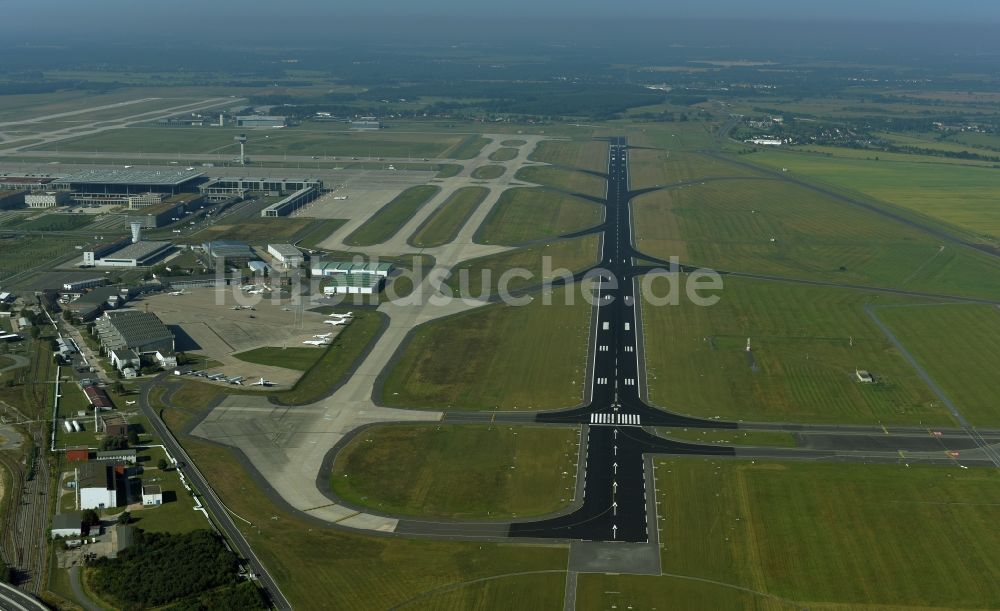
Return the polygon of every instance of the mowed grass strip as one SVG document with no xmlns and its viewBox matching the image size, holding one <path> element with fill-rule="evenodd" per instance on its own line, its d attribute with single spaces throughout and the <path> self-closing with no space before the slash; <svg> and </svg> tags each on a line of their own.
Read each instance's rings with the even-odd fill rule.
<svg viewBox="0 0 1000 611">
<path fill-rule="evenodd" d="M 476 168 L 471 174 L 472 178 L 483 180 L 491 180 L 501 177 L 506 171 L 506 167 L 499 165 L 484 165 Z"/>
<path fill-rule="evenodd" d="M 440 191 L 440 187 L 429 185 L 420 185 L 406 189 L 382 208 L 373 216 L 345 239 L 346 244 L 357 246 L 369 246 L 384 242 L 394 236 L 413 215 L 436 194 Z"/>
<path fill-rule="evenodd" d="M 807 606 L 840 604 L 921 608 L 997 608 L 1000 604 L 1000 580 L 996 579 L 995 551 L 1000 543 L 1000 530 L 995 527 L 1000 511 L 1000 471 L 993 469 L 958 469 L 932 466 L 874 465 L 833 463 L 672 459 L 657 459 L 655 473 L 661 533 L 663 572 L 706 579 L 772 595 Z M 691 608 L 682 601 L 674 601 L 678 608 Z"/>
<path fill-rule="evenodd" d="M 576 467 L 579 451 L 579 429 L 575 427 L 551 427 L 468 425 L 422 425 L 385 425 L 368 429 L 354 438 L 336 457 L 330 478 L 332 489 L 345 500 L 391 514 L 464 519 L 499 519 L 547 514 L 567 506 L 574 496 Z M 421 460 L 395 460 L 400 456 L 419 456 Z"/>
<path fill-rule="evenodd" d="M 565 570 L 568 556 L 566 546 L 430 540 L 372 536 L 331 528 L 321 528 L 274 504 L 230 449 L 185 434 L 180 441 L 228 507 L 254 525 L 241 527 L 246 538 L 296 609 L 389 609 L 414 600 L 415 608 L 426 608 L 416 604 L 427 593 L 434 600 L 441 595 L 446 601 L 461 600 L 448 596 L 446 590 L 467 582 L 486 580 L 515 573 Z M 480 590 L 486 597 L 475 600 L 485 608 L 502 608 L 511 600 L 534 596 L 533 589 L 515 595 L 504 589 L 486 588 Z M 523 582 L 532 588 L 550 589 L 551 585 Z M 396 457 L 397 460 L 410 460 L 414 457 Z"/>
<path fill-rule="evenodd" d="M 717 429 L 658 428 L 656 433 L 674 439 L 710 444 L 792 447 L 797 446 L 794 434 L 782 431 Z"/>
<path fill-rule="evenodd" d="M 490 154 L 488 158 L 492 161 L 501 162 L 509 161 L 514 159 L 518 156 L 519 152 L 517 148 L 504 147 L 494 151 L 494 152 Z"/>
<path fill-rule="evenodd" d="M 599 224 L 603 217 L 603 208 L 599 205 L 569 195 L 536 188 L 514 188 L 505 190 L 477 233 L 475 241 L 488 244 L 516 245 L 585 229 Z"/>
<path fill-rule="evenodd" d="M 970 422 L 979 426 L 1000 426 L 1000 407 L 994 375 L 1000 367 L 1000 308 L 988 305 L 937 305 L 925 307 L 894 307 L 877 309 L 876 315 L 893 330 L 897 337 Z"/>
<path fill-rule="evenodd" d="M 310 226 L 300 238 L 296 245 L 302 248 L 312 249 L 316 249 L 320 247 L 319 245 L 327 239 L 340 227 L 347 222 L 346 219 L 312 219 Z"/>
<path fill-rule="evenodd" d="M 528 158 L 532 160 L 568 167 L 573 167 L 600 172 L 606 172 L 608 168 L 608 160 L 609 148 L 607 142 L 595 141 L 577 141 L 547 140 L 540 142 Z"/>
<path fill-rule="evenodd" d="M 510 292 L 537 285 L 587 269 L 598 262 L 600 238 L 596 234 L 565 240 L 558 240 L 548 244 L 541 244 L 463 262 L 452 269 L 448 284 L 456 296 L 479 298 L 499 294 L 502 285 Z"/>
<path fill-rule="evenodd" d="M 263 347 L 232 355 L 234 357 L 247 362 L 263 365 L 280 367 L 302 371 L 306 371 L 316 363 L 325 351 L 321 349 L 300 347 L 285 348 L 279 347 Z"/>
<path fill-rule="evenodd" d="M 637 189 L 706 178 L 755 176 L 760 174 L 750 169 L 694 152 L 682 151 L 635 149 L 628 152 L 630 188 Z"/>
<path fill-rule="evenodd" d="M 490 139 L 475 135 L 470 135 L 447 151 L 442 156 L 446 158 L 462 160 L 472 159 L 478 156 L 484 147 L 490 143 Z"/>
<path fill-rule="evenodd" d="M 489 189 L 482 187 L 464 187 L 453 192 L 444 203 L 440 205 L 410 239 L 410 244 L 417 247 L 424 248 L 440 246 L 451 242 L 456 236 L 470 216 L 485 199 L 489 193 Z"/>
<path fill-rule="evenodd" d="M 536 295 L 525 306 L 491 305 L 419 326 L 386 376 L 381 397 L 383 402 L 391 406 L 437 409 L 485 410 L 531 410 L 574 406 L 582 400 L 588 348 L 590 306 L 577 294 L 573 305 L 566 305 L 565 289 L 557 289 L 552 292 L 552 305 L 544 305 L 541 297 Z"/>
<path fill-rule="evenodd" d="M 696 305 L 682 295 L 679 304 L 654 306 L 645 298 L 641 307 L 650 401 L 667 409 L 709 417 L 743 420 L 873 424 L 952 424 L 950 416 L 904 358 L 896 350 L 863 311 L 867 301 L 894 303 L 890 298 L 872 296 L 852 290 L 808 286 L 726 277 L 718 303 L 707 307 Z M 878 384 L 863 384 L 856 380 L 855 368 L 871 370 L 879 379 Z M 666 296 L 669 284 L 662 276 L 651 283 L 652 295 Z M 752 353 L 746 353 L 747 338 L 751 338 Z M 687 277 L 680 277 L 681 291 Z"/>
<path fill-rule="evenodd" d="M 527 166 L 517 171 L 515 177 L 520 180 L 569 192 L 601 198 L 606 194 L 607 183 L 605 179 L 591 174 L 547 166 Z"/>
<path fill-rule="evenodd" d="M 519 139 L 507 139 L 509 140 L 504 140 L 500 142 L 501 146 L 506 147 L 519 147 L 527 144 L 527 141 Z"/>
<path fill-rule="evenodd" d="M 915 228 L 784 181 L 745 179 L 694 185 L 646 194 L 633 201 L 633 225 L 639 251 L 662 259 L 677 255 L 686 263 L 719 269 L 885 287 L 898 287 L 941 294 L 1000 297 L 1000 261 L 986 254 L 944 243 Z"/>
</svg>

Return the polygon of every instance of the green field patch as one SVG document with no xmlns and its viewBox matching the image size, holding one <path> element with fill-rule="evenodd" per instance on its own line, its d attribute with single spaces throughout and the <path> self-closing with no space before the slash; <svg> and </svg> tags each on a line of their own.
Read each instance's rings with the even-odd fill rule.
<svg viewBox="0 0 1000 611">
<path fill-rule="evenodd" d="M 29 237 L 8 237 L 0 236 L 0 280 L 1 283 L 7 276 L 37 268 L 48 262 L 64 257 L 73 250 L 75 245 L 81 245 L 82 238 L 48 235 L 44 236 L 34 235 Z"/>
<path fill-rule="evenodd" d="M 235 240 L 257 245 L 279 242 L 292 242 L 297 240 L 299 236 L 308 234 L 318 229 L 316 220 L 303 217 L 290 218 L 286 217 L 270 218 L 250 217 L 231 224 L 217 224 L 209 226 L 183 239 L 186 243 L 200 244 L 207 241 L 222 240 Z"/>
<path fill-rule="evenodd" d="M 724 161 L 694 152 L 683 151 L 634 149 L 628 152 L 630 188 L 639 189 L 660 185 L 718 177 L 744 177 L 761 175 L 745 167 L 727 163 Z"/>
<path fill-rule="evenodd" d="M 676 255 L 686 263 L 726 270 L 909 289 L 946 294 L 1000 296 L 1000 260 L 985 254 L 947 244 L 917 229 L 783 181 L 734 180 L 659 191 L 638 197 L 633 203 L 633 224 L 639 251 L 664 259 Z M 997 279 L 986 283 L 983 278 Z"/>
<path fill-rule="evenodd" d="M 295 347 L 290 348 L 274 347 L 263 347 L 232 355 L 234 357 L 247 362 L 262 365 L 280 367 L 302 371 L 306 371 L 316 363 L 324 351 L 313 348 Z"/>
<path fill-rule="evenodd" d="M 600 172 L 606 172 L 608 168 L 608 155 L 609 147 L 607 142 L 595 141 L 584 141 L 544 140 L 539 143 L 533 152 L 529 155 L 529 159 L 561 166 L 571 167 Z"/>
<path fill-rule="evenodd" d="M 299 238 L 296 245 L 302 248 L 309 249 L 316 249 L 320 248 L 320 244 L 330 237 L 337 229 L 347 222 L 346 219 L 313 219 L 305 233 L 299 234 Z"/>
<path fill-rule="evenodd" d="M 904 346 L 956 405 L 960 412 L 972 423 L 979 426 L 1000 426 L 1000 411 L 993 375 L 1000 366 L 1000 309 L 992 305 L 965 305 L 939 305 L 924 307 L 890 307 L 877 309 L 876 315 L 890 327 Z"/>
<path fill-rule="evenodd" d="M 457 235 L 465 223 L 478 206 L 483 202 L 489 193 L 489 189 L 482 187 L 464 187 L 453 192 L 444 203 L 440 205 L 410 239 L 409 243 L 416 247 L 423 248 L 440 246 L 451 242 Z"/>
<path fill-rule="evenodd" d="M 518 149 L 505 147 L 498 149 L 489 155 L 489 159 L 492 161 L 501 162 L 509 161 L 515 159 L 519 153 Z"/>
<path fill-rule="evenodd" d="M 500 142 L 501 146 L 506 147 L 519 147 L 527 144 L 527 141 L 518 139 L 507 139 L 509 140 L 504 140 Z"/>
<path fill-rule="evenodd" d="M 32 220 L 20 220 L 20 222 L 6 223 L 5 225 L 19 230 L 30 231 L 70 231 L 79 229 L 88 225 L 93 221 L 93 216 L 81 214 L 76 215 L 68 214 L 48 214 Z"/>
<path fill-rule="evenodd" d="M 1000 582 L 992 578 L 995 565 L 992 559 L 1000 537 L 995 525 L 1000 505 L 1000 472 L 994 469 L 960 469 L 929 466 L 838 464 L 834 463 L 673 459 L 657 459 L 655 468 L 663 573 L 715 581 L 797 602 L 797 608 L 842 604 L 872 608 L 884 605 L 895 608 L 994 608 L 1000 605 Z M 683 600 L 672 601 L 679 609 L 692 607 Z M 656 578 L 657 582 L 669 583 L 669 578 Z"/>
<path fill-rule="evenodd" d="M 419 326 L 386 376 L 380 400 L 391 406 L 437 409 L 486 410 L 531 410 L 574 406 L 582 400 L 589 332 L 590 306 L 577 294 L 574 305 L 565 305 L 565 289 L 555 289 L 550 306 L 537 295 L 525 306 L 490 305 Z"/>
<path fill-rule="evenodd" d="M 384 242 L 394 236 L 419 210 L 425 204 L 440 191 L 440 187 L 429 185 L 420 185 L 406 189 L 378 211 L 366 222 L 347 237 L 345 243 L 356 246 L 368 246 Z"/>
<path fill-rule="evenodd" d="M 670 438 L 708 444 L 762 446 L 791 447 L 797 446 L 794 434 L 781 431 L 718 429 L 702 429 L 668 428 L 656 428 L 657 433 Z"/>
<path fill-rule="evenodd" d="M 727 277 L 717 304 L 701 308 L 682 295 L 679 305 L 652 306 L 645 299 L 641 308 L 650 401 L 671 410 L 703 416 L 742 420 L 878 424 L 953 424 L 948 414 L 906 360 L 895 349 L 863 311 L 866 303 L 893 303 L 892 299 L 847 290 Z M 863 384 L 856 379 L 855 368 L 871 370 L 879 380 L 876 384 Z M 651 284 L 653 295 L 664 296 L 668 289 L 666 279 L 660 277 Z M 752 353 L 746 353 L 747 338 L 751 339 Z"/>
<path fill-rule="evenodd" d="M 448 285 L 456 296 L 479 298 L 499 294 L 499 287 L 502 282 L 508 291 L 515 291 L 542 284 L 563 275 L 568 270 L 571 274 L 588 269 L 599 261 L 599 235 L 590 235 L 571 239 L 536 245 L 463 262 L 454 267 L 448 280 Z M 548 257 L 548 268 L 544 261 Z M 509 280 L 503 279 L 506 273 Z M 528 275 L 519 275 L 523 271 Z"/>
<path fill-rule="evenodd" d="M 447 178 L 456 176 L 462 172 L 464 166 L 457 164 L 442 164 L 436 175 L 436 178 Z"/>
<path fill-rule="evenodd" d="M 708 610 L 731 609 L 782 611 L 801 611 L 802 606 L 764 595 L 743 590 L 741 586 L 709 582 L 676 574 L 655 576 L 602 573 L 581 573 L 578 578 L 576 610 L 581 611 L 605 611 L 609 609 L 661 609 L 665 600 L 671 601 L 671 608 Z M 812 610 L 823 608 L 811 605 Z"/>
<path fill-rule="evenodd" d="M 467 425 L 385 425 L 364 430 L 337 454 L 330 477 L 332 490 L 345 500 L 391 514 L 458 519 L 503 519 L 547 514 L 567 506 L 574 496 L 576 467 L 579 451 L 579 429 L 575 427 L 550 427 Z M 421 456 L 420 461 L 398 461 L 397 456 Z"/>
<path fill-rule="evenodd" d="M 582 230 L 599 224 L 603 216 L 602 206 L 569 195 L 535 188 L 514 188 L 505 190 L 478 231 L 475 240 L 480 243 L 514 245 Z"/>
<path fill-rule="evenodd" d="M 492 180 L 501 177 L 506 172 L 506 168 L 504 166 L 496 165 L 485 165 L 477 167 L 472 173 L 471 176 L 476 179 L 485 180 Z"/>
<path fill-rule="evenodd" d="M 516 179 L 554 188 L 571 193 L 581 194 L 601 198 L 605 196 L 607 183 L 603 178 L 582 172 L 547 166 L 527 166 L 518 170 L 515 176 Z"/>
<path fill-rule="evenodd" d="M 490 143 L 490 140 L 478 135 L 470 135 L 444 153 L 441 157 L 462 160 L 472 159 L 478 156 L 484 147 Z"/>
<path fill-rule="evenodd" d="M 835 158 L 827 156 L 766 152 L 753 155 L 748 159 L 776 168 L 785 168 L 797 175 L 805 176 L 897 206 L 966 230 L 995 243 L 1000 242 L 1000 207 L 996 206 L 996 195 L 1000 190 L 1000 171 L 993 168 L 964 166 L 955 164 L 881 161 Z"/>
</svg>

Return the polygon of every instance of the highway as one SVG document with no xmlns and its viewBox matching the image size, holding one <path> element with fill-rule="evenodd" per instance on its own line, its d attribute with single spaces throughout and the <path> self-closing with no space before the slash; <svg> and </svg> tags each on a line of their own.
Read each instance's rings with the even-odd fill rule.
<svg viewBox="0 0 1000 611">
<path fill-rule="evenodd" d="M 48 607 L 37 599 L 7 584 L 0 582 L 0 610 L 7 611 L 47 611 Z"/>
<path fill-rule="evenodd" d="M 149 420 L 167 451 L 177 462 L 177 467 L 201 496 L 201 500 L 213 517 L 216 525 L 220 528 L 246 561 L 261 585 L 266 591 L 271 603 L 278 609 L 292 609 L 291 605 L 282 592 L 273 578 L 256 555 L 217 494 L 162 420 L 159 413 L 149 405 L 149 391 L 156 386 L 163 374 L 151 383 L 143 385 L 138 403 L 143 413 Z"/>
</svg>

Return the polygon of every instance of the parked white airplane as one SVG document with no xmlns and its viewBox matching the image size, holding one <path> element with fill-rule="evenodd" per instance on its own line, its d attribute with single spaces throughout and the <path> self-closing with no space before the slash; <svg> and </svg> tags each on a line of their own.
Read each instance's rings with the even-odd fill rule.
<svg viewBox="0 0 1000 611">
<path fill-rule="evenodd" d="M 182 289 L 178 291 L 173 291 L 169 293 L 169 295 L 176 296 L 178 296 L 186 294 L 186 290 Z"/>
<path fill-rule="evenodd" d="M 335 326 L 346 325 L 349 321 L 346 319 L 330 319 L 324 321 L 324 324 L 329 324 Z"/>
<path fill-rule="evenodd" d="M 267 387 L 275 385 L 273 383 L 261 377 L 258 382 L 257 382 L 251 385 L 258 386 L 263 386 Z"/>
<path fill-rule="evenodd" d="M 332 313 L 328 314 L 329 317 L 344 318 L 350 318 L 353 316 L 353 312 L 348 312 L 343 314 L 337 313 Z"/>
<path fill-rule="evenodd" d="M 330 342 L 327 340 L 307 340 L 302 342 L 304 344 L 316 346 L 324 346 L 329 345 Z"/>
<path fill-rule="evenodd" d="M 331 337 L 334 334 L 330 333 L 325 333 L 327 334 L 316 334 L 312 336 L 315 338 L 322 339 L 326 339 Z"/>
<path fill-rule="evenodd" d="M 136 401 L 125 401 L 126 405 L 135 405 L 136 403 Z"/>
</svg>

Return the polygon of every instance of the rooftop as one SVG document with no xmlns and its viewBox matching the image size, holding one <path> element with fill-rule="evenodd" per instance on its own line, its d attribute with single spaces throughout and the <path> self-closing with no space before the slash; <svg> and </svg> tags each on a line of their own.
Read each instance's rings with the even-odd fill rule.
<svg viewBox="0 0 1000 611">
<path fill-rule="evenodd" d="M 62 183 L 85 184 L 107 184 L 159 186 L 164 185 L 177 186 L 202 176 L 203 172 L 195 170 L 179 170 L 175 171 L 132 169 L 110 170 L 95 169 L 78 172 L 62 178 L 58 182 Z"/>
<path fill-rule="evenodd" d="M 79 529 L 82 524 L 82 512 L 76 511 L 71 511 L 57 514 L 53 517 L 52 524 L 52 529 Z"/>
<path fill-rule="evenodd" d="M 78 485 L 78 489 L 89 488 L 102 488 L 108 490 L 112 490 L 115 488 L 113 467 L 105 463 L 89 462 L 85 463 L 81 463 L 76 469 Z"/>
<path fill-rule="evenodd" d="M 373 287 L 378 285 L 383 280 L 382 277 L 368 273 L 350 273 L 348 274 L 336 274 L 329 277 L 329 285 L 336 286 L 363 287 Z"/>
<path fill-rule="evenodd" d="M 298 248 L 291 244 L 269 244 L 268 248 L 273 250 L 284 256 L 298 256 L 303 253 Z"/>
<path fill-rule="evenodd" d="M 160 241 L 140 241 L 135 243 L 131 243 L 119 250 L 106 254 L 104 258 L 119 259 L 132 259 L 141 260 L 167 247 L 172 246 L 172 242 Z"/>
<path fill-rule="evenodd" d="M 105 312 L 109 324 L 114 328 L 128 347 L 141 346 L 168 338 L 173 338 L 172 334 L 156 315 L 151 313 L 137 310 L 119 310 Z"/>
</svg>

